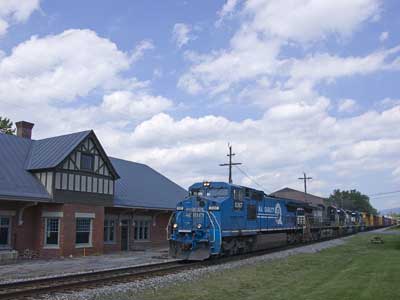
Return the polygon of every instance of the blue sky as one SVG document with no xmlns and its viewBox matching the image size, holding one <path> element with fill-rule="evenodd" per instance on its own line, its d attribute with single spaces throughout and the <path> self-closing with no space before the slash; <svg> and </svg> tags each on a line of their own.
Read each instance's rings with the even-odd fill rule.
<svg viewBox="0 0 400 300">
<path fill-rule="evenodd" d="M 0 0 L 0 114 L 17 121 L 23 119 L 35 123 L 34 138 L 41 138 L 90 128 L 95 130 L 110 155 L 145 163 L 150 165 L 185 187 L 197 180 L 226 180 L 226 170 L 217 166 L 224 160 L 228 142 L 232 143 L 247 177 L 239 170 L 234 170 L 235 182 L 273 191 L 286 186 L 301 189 L 303 185 L 297 179 L 304 171 L 314 178 L 309 184 L 309 192 L 327 196 L 334 188 L 347 189 L 356 188 L 367 194 L 398 190 L 400 179 L 400 99 L 399 91 L 400 49 L 400 3 L 394 0 L 278 1 L 263 0 L 193 1 L 78 1 Z M 383 197 L 371 197 L 373 205 L 380 209 L 400 206 L 398 193 Z"/>
</svg>

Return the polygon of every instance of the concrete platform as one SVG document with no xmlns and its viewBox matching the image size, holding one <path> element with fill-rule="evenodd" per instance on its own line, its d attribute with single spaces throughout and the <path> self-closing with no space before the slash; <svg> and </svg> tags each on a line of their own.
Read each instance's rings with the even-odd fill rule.
<svg viewBox="0 0 400 300">
<path fill-rule="evenodd" d="M 0 253 L 0 264 L 4 264 L 12 262 L 17 260 L 18 256 L 18 252 L 14 250 L 1 250 Z"/>
<path fill-rule="evenodd" d="M 52 277 L 64 274 L 81 273 L 86 272 L 123 267 L 170 261 L 175 260 L 168 258 L 168 248 L 159 248 L 157 249 L 149 249 L 142 251 L 129 251 L 103 255 L 82 257 L 47 260 L 34 260 L 30 261 L 18 260 L 15 262 L 0 266 L 0 283 L 23 280 L 41 277 Z"/>
</svg>

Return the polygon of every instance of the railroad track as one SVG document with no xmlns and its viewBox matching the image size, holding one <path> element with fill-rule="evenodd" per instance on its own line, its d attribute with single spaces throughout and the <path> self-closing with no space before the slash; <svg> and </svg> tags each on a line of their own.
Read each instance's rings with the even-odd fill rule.
<svg viewBox="0 0 400 300">
<path fill-rule="evenodd" d="M 0 299 L 13 299 L 32 298 L 36 299 L 42 295 L 49 294 L 53 292 L 69 292 L 89 288 L 94 288 L 100 286 L 111 285 L 116 283 L 127 282 L 146 278 L 154 276 L 167 274 L 188 269 L 194 267 L 199 264 L 198 262 L 188 263 L 183 263 L 179 261 L 169 262 L 145 265 L 104 270 L 78 274 L 65 275 L 54 277 L 27 280 L 0 284 Z"/>
<path fill-rule="evenodd" d="M 198 262 L 190 262 L 176 261 L 137 266 L 126 267 L 75 274 L 65 275 L 13 282 L 0 284 L 0 299 L 27 299 L 25 298 L 37 299 L 44 295 L 47 295 L 55 292 L 62 293 L 67 293 L 84 289 L 100 287 L 119 283 L 130 282 L 151 277 L 169 274 L 195 268 L 204 267 L 212 265 L 221 264 L 279 251 L 296 248 L 309 244 L 318 243 L 336 238 L 331 238 L 305 244 L 299 244 L 283 246 L 249 253 Z"/>
</svg>

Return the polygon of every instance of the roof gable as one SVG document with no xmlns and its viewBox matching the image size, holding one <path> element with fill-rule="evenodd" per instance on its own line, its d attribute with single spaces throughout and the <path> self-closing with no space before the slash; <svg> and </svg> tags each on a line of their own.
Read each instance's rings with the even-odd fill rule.
<svg viewBox="0 0 400 300">
<path fill-rule="evenodd" d="M 28 161 L 27 160 L 26 169 L 30 171 L 34 171 L 54 168 L 60 165 L 76 148 L 88 138 L 91 138 L 101 155 L 110 172 L 116 180 L 119 176 L 113 166 L 95 134 L 92 130 L 90 130 L 59 136 L 33 141 Z"/>
<path fill-rule="evenodd" d="M 89 135 L 91 131 L 84 131 L 82 132 L 74 133 L 65 135 L 38 140 L 33 141 L 32 148 L 26 165 L 26 169 L 30 171 L 45 169 L 55 168 Z"/>
</svg>

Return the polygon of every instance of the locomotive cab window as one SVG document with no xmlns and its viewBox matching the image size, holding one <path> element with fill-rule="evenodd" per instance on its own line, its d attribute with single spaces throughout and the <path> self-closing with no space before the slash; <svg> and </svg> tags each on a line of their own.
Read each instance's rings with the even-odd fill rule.
<svg viewBox="0 0 400 300">
<path fill-rule="evenodd" d="M 215 197 L 213 198 L 220 197 L 228 197 L 229 195 L 229 190 L 225 188 L 216 188 L 212 189 L 209 189 L 206 194 L 206 196 L 211 197 Z"/>
<path fill-rule="evenodd" d="M 236 210 L 243 210 L 243 200 L 244 198 L 243 191 L 239 189 L 234 189 L 233 192 L 233 209 Z"/>
<path fill-rule="evenodd" d="M 189 194 L 191 196 L 203 196 L 203 192 L 201 190 L 197 189 L 194 189 L 190 191 Z"/>
</svg>

